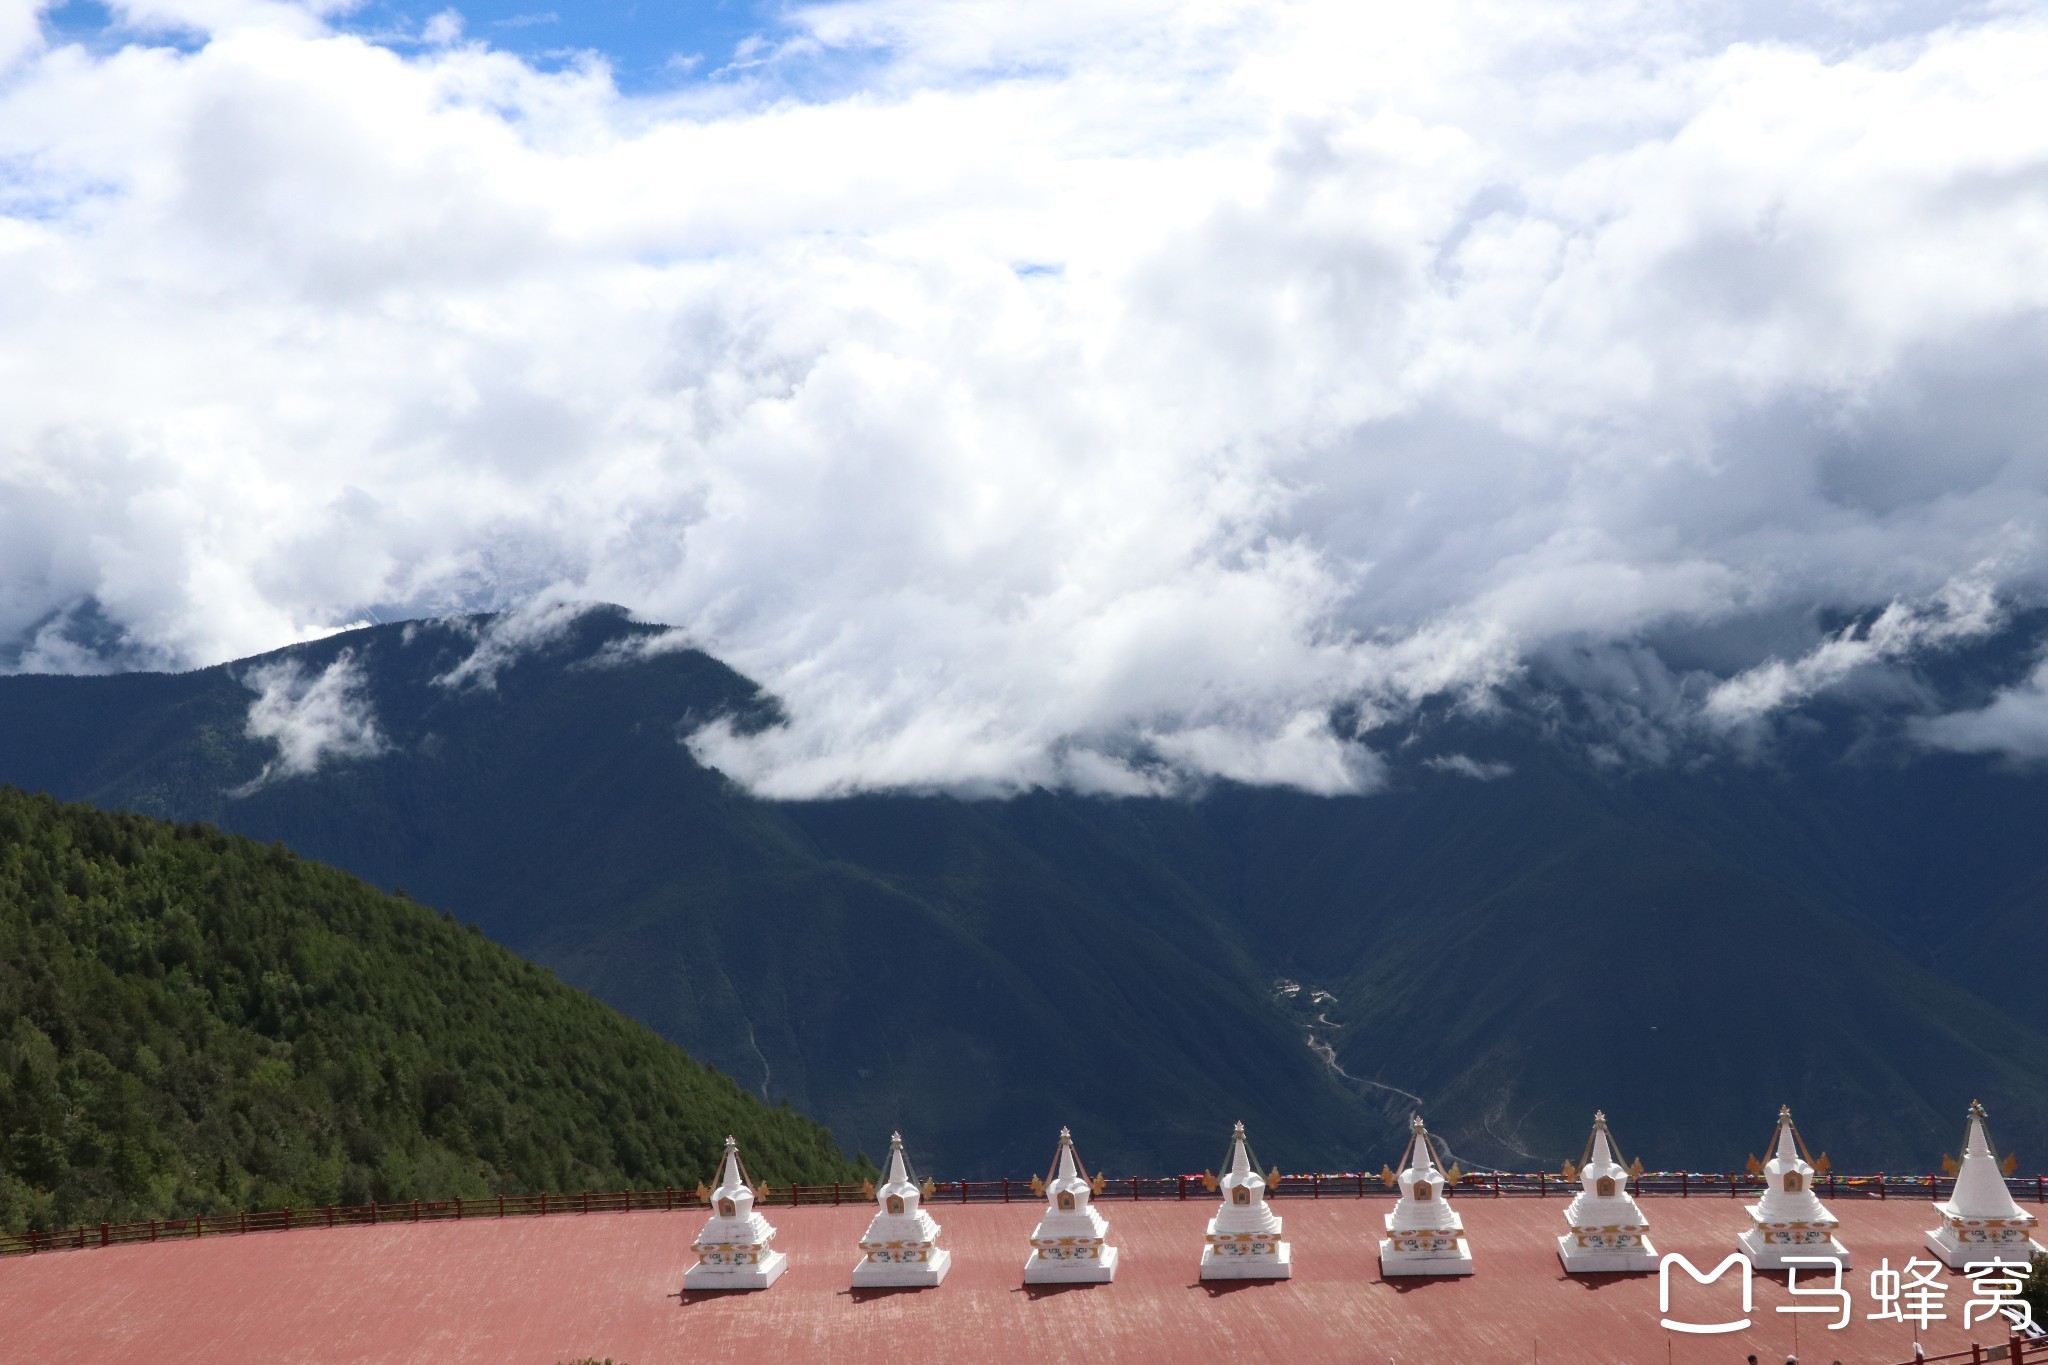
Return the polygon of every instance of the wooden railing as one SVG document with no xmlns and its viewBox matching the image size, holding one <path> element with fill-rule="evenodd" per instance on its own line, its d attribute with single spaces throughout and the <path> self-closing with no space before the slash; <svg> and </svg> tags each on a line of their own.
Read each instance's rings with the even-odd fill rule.
<svg viewBox="0 0 2048 1365">
<path fill-rule="evenodd" d="M 2031 1340 L 2012 1334 L 2004 1344 L 1991 1346 L 1974 1343 L 1967 1349 L 1936 1355 L 1916 1357 L 1897 1365 L 1958 1365 L 1962 1362 L 1969 1362 L 1973 1365 L 1983 1365 L 1987 1362 L 2009 1362 L 2013 1365 L 2048 1365 L 2048 1341 L 2037 1337 Z"/>
<path fill-rule="evenodd" d="M 0 1235 L 0 1255 L 304 1229 L 533 1216 L 705 1208 L 694 1190 L 656 1190 L 519 1195 L 229 1213 Z M 1954 1186 L 1945 1175 L 1829 1175 L 1816 1179 L 1816 1192 L 1827 1198 L 1942 1199 Z M 1738 1198 L 1763 1190 L 1760 1177 L 1742 1173 L 1650 1172 L 1632 1179 L 1633 1192 L 1649 1197 Z M 1275 1198 L 1301 1199 L 1385 1197 L 1388 1191 L 1380 1173 L 1285 1174 L 1270 1192 Z M 1465 1174 L 1455 1192 L 1462 1198 L 1570 1196 L 1579 1184 L 1548 1173 L 1500 1173 Z M 1202 1174 L 1106 1178 L 1098 1199 L 1150 1201 L 1213 1199 Z M 934 1182 L 927 1201 L 936 1204 L 1038 1202 L 1028 1179 Z M 869 1198 L 860 1184 L 769 1186 L 756 1200 L 766 1208 L 863 1203 Z M 2015 1196 L 2048 1204 L 2048 1175 L 2006 1179 Z M 2039 1348 L 2044 1365 L 2048 1365 L 2048 1348 Z"/>
</svg>

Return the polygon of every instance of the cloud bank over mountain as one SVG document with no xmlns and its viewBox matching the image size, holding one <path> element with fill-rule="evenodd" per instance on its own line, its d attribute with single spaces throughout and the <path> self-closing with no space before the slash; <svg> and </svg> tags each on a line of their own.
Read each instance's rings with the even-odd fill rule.
<svg viewBox="0 0 2048 1365">
<path fill-rule="evenodd" d="M 314 773 L 324 762 L 374 757 L 386 747 L 368 698 L 361 668 L 351 652 L 346 650 L 316 674 L 294 662 L 282 660 L 253 667 L 241 681 L 255 693 L 245 727 L 249 737 L 274 743 L 278 754 L 240 795 L 275 780 Z"/>
<path fill-rule="evenodd" d="M 622 97 L 595 56 L 538 69 L 444 24 L 377 42 L 278 0 L 138 0 L 97 45 L 54 43 L 33 4 L 0 0 L 0 636 L 12 670 L 213 663 L 378 616 L 596 598 L 669 622 L 782 697 L 791 723 L 757 734 L 701 731 L 696 751 L 762 793 L 812 796 L 886 786 L 1152 791 L 1213 775 L 1332 791 L 1370 788 L 1382 765 L 1355 731 L 1437 695 L 1480 701 L 1538 661 L 1658 736 L 1748 733 L 1800 699 L 1981 637 L 2044 596 L 2048 483 L 2048 23 L 2033 6 L 1275 3 L 837 3 L 801 8 L 722 68 L 658 96 Z M 2038 678 L 1974 716 L 1920 722 L 1932 745 L 2038 753 Z"/>
</svg>

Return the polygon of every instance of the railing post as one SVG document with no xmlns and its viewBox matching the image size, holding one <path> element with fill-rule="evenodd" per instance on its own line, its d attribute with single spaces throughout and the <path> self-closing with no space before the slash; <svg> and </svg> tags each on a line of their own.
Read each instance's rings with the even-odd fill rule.
<svg viewBox="0 0 2048 1365">
<path fill-rule="evenodd" d="M 245 1235 L 248 1231 L 247 1210 L 243 1210 L 238 1213 L 238 1232 Z"/>
<path fill-rule="evenodd" d="M 1689 1173 L 1685 1171 L 1681 1171 L 1681 1198 L 1689 1197 Z"/>
<path fill-rule="evenodd" d="M 150 1235 L 149 1240 L 153 1243 L 157 1242 L 158 1228 L 158 1221 L 154 1219 L 150 1219 Z"/>
<path fill-rule="evenodd" d="M 109 1245 L 109 1226 L 106 1222 L 102 1222 L 99 1226 L 100 1238 L 99 1243 L 101 1247 L 105 1247 Z"/>
<path fill-rule="evenodd" d="M 1007 1203 L 1012 1202 L 1011 1190 L 1012 1182 L 1010 1178 L 1006 1177 L 1002 1181 L 1002 1202 Z"/>
<path fill-rule="evenodd" d="M 497 1198 L 497 1216 L 502 1219 L 505 1215 L 505 1202 L 504 1197 L 501 1193 Z"/>
<path fill-rule="evenodd" d="M 325 1220 L 326 1226 L 331 1229 L 334 1225 L 334 1206 L 324 1206 Z"/>
</svg>

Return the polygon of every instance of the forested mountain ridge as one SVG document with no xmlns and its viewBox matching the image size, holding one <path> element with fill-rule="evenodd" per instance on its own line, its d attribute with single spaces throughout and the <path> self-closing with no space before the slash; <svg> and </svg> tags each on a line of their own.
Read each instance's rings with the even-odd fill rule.
<svg viewBox="0 0 2048 1365">
<path fill-rule="evenodd" d="M 72 798 L 180 819 L 203 818 L 298 850 L 457 914 L 770 1097 L 823 1117 L 846 1147 L 878 1151 L 898 1126 L 925 1167 L 969 1174 L 1034 1170 L 1062 1122 L 1092 1139 L 1090 1160 L 1149 1170 L 1186 1162 L 1215 1146 L 1217 1115 L 1265 1119 L 1281 1148 L 1328 1161 L 1385 1117 L 1334 1079 L 1269 1003 L 1271 976 L 1225 913 L 1171 870 L 1192 834 L 1182 814 L 1033 797 L 1013 804 L 894 799 L 793 805 L 758 801 L 693 759 L 678 737 L 714 715 L 769 724 L 777 708 L 741 675 L 693 649 L 635 650 L 665 632 L 598 610 L 512 650 L 483 618 L 380 626 L 193 674 L 0 678 L 0 778 Z M 264 777 L 279 750 L 246 727 L 267 668 L 315 677 L 345 664 L 380 738 L 374 755 L 325 762 L 312 774 Z M 1164 815 L 1159 845 L 1133 844 L 1121 816 Z"/>
<path fill-rule="evenodd" d="M 1651 1166 L 1738 1169 L 1786 1102 L 1840 1167 L 1926 1169 L 1952 1147 L 1964 1106 L 1982 1097 L 2010 1139 L 2048 1127 L 2048 1006 L 2030 985 L 2048 943 L 2048 892 L 2033 832 L 2048 824 L 2048 781 L 1975 758 L 1870 759 L 1867 745 L 1789 746 L 1770 762 L 1620 770 L 1582 761 L 1532 727 L 1450 715 L 1372 741 L 1390 759 L 1382 791 L 1340 799 L 1219 785 L 1197 799 L 1102 799 L 1039 791 L 1000 801 L 902 795 L 810 802 L 759 801 L 694 759 L 681 737 L 714 715 L 773 725 L 776 704 L 730 668 L 614 611 L 593 611 L 545 633 L 513 636 L 487 618 L 374 627 L 196 674 L 0 678 L 0 778 L 111 806 L 216 820 L 445 907 L 771 1097 L 822 1117 L 847 1145 L 874 1149 L 900 1126 L 924 1166 L 950 1174 L 1014 1174 L 1037 1167 L 1057 1126 L 1071 1123 L 1093 1165 L 1113 1171 L 1200 1169 L 1238 1117 L 1260 1134 L 1260 1151 L 1288 1169 L 1379 1169 L 1417 1103 L 1469 1164 L 1551 1167 L 1578 1151 L 1594 1107 Z M 267 669 L 325 677 L 345 660 L 378 742 L 293 774 L 252 724 Z"/>
<path fill-rule="evenodd" d="M 711 1172 L 724 1134 L 740 1135 L 754 1171 L 767 1180 L 831 1180 L 855 1173 L 823 1128 L 805 1117 L 763 1103 L 653 1034 L 453 920 L 287 851 L 201 826 L 96 811 L 0 787 L 0 1230 L 229 1210 L 585 1188 L 693 1186 Z"/>
</svg>

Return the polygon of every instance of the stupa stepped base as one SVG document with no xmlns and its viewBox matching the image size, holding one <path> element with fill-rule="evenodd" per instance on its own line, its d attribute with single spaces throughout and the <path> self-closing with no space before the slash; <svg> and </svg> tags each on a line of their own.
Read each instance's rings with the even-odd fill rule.
<svg viewBox="0 0 2048 1365">
<path fill-rule="evenodd" d="M 1660 1255 L 1647 1237 L 1641 1239 L 1640 1245 L 1622 1248 L 1580 1246 L 1575 1235 L 1568 1233 L 1558 1237 L 1559 1256 L 1566 1272 L 1572 1274 L 1629 1273 L 1655 1273 L 1659 1267 Z"/>
<path fill-rule="evenodd" d="M 1831 1257 L 1839 1261 L 1844 1271 L 1851 1267 L 1850 1252 L 1830 1234 L 1823 1240 L 1799 1242 L 1767 1242 L 1762 1231 L 1754 1228 L 1741 1234 L 1738 1239 L 1741 1248 L 1756 1270 L 1803 1269 L 1821 1270 L 1826 1268 L 1789 1265 L 1786 1258 L 1817 1257 Z"/>
<path fill-rule="evenodd" d="M 1382 1239 L 1378 1245 L 1382 1277 L 1411 1276 L 1459 1276 L 1473 1274 L 1473 1258 L 1466 1238 L 1461 1235 L 1454 1238 L 1438 1239 L 1452 1243 L 1449 1248 L 1418 1252 L 1398 1249 L 1392 1239 Z"/>
<path fill-rule="evenodd" d="M 1112 1282 L 1119 1256 L 1119 1249 L 1113 1246 L 1101 1248 L 1100 1254 L 1081 1257 L 1068 1256 L 1049 1258 L 1034 1253 L 1026 1262 L 1024 1279 L 1026 1284 L 1081 1283 L 1107 1283 Z"/>
<path fill-rule="evenodd" d="M 1996 1261 L 2004 1261 L 2027 1265 L 2034 1255 L 2048 1253 L 2039 1243 L 2029 1238 L 2012 1241 L 1963 1241 L 1955 1236 L 1952 1229 L 1944 1227 L 1924 1234 L 1924 1245 L 1951 1270 L 1964 1271 L 1969 1264 Z"/>
<path fill-rule="evenodd" d="M 789 1259 L 786 1253 L 773 1250 L 757 1262 L 741 1265 L 716 1265 L 698 1264 L 685 1271 L 683 1283 L 685 1290 L 759 1290 L 772 1286 L 787 1270 Z"/>
<path fill-rule="evenodd" d="M 1256 1238 L 1251 1234 L 1213 1234 L 1201 1257 L 1199 1280 L 1291 1279 L 1291 1245 L 1275 1236 Z M 1262 1250 L 1233 1250 L 1232 1247 L 1248 1247 L 1256 1245 Z"/>
<path fill-rule="evenodd" d="M 952 1257 L 950 1249 L 934 1248 L 921 1258 L 904 1260 L 864 1259 L 854 1267 L 852 1282 L 855 1288 L 934 1287 L 942 1283 L 950 1268 Z"/>
</svg>

